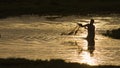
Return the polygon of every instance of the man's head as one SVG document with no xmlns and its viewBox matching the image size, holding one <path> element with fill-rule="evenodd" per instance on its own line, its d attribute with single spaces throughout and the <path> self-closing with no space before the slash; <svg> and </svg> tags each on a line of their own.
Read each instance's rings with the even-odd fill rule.
<svg viewBox="0 0 120 68">
<path fill-rule="evenodd" d="M 94 23 L 94 19 L 91 19 L 90 22 L 90 24 L 93 24 Z"/>
</svg>

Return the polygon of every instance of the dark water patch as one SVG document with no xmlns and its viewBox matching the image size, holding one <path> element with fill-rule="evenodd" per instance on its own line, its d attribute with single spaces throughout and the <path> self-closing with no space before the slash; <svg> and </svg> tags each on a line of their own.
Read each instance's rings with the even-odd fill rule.
<svg viewBox="0 0 120 68">
<path fill-rule="evenodd" d="M 52 21 L 53 21 L 59 18 L 62 18 L 62 16 L 47 16 L 46 19 Z"/>
<path fill-rule="evenodd" d="M 86 64 L 73 63 L 69 62 L 65 62 L 64 60 L 58 59 L 44 60 L 30 60 L 22 58 L 9 58 L 5 59 L 1 58 L 0 61 L 0 68 L 120 68 L 120 66 L 105 65 L 94 66 L 90 66 Z"/>
<path fill-rule="evenodd" d="M 110 30 L 108 30 L 104 33 L 103 34 L 103 35 L 116 39 L 120 39 L 120 28 L 116 29 Z"/>
<path fill-rule="evenodd" d="M 72 46 L 77 46 L 77 42 L 75 41 L 66 41 L 60 44 Z"/>
</svg>

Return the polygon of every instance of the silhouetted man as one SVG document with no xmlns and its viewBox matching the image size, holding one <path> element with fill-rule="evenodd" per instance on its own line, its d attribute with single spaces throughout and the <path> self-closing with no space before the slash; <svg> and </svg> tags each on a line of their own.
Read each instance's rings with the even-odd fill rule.
<svg viewBox="0 0 120 68">
<path fill-rule="evenodd" d="M 95 34 L 95 26 L 93 25 L 94 21 L 94 19 L 91 19 L 90 22 L 90 24 L 83 25 L 78 23 L 79 26 L 84 27 L 86 28 L 88 32 L 87 38 L 88 46 L 88 50 L 91 52 L 89 53 L 93 53 L 93 52 L 95 49 L 94 45 L 95 47 L 95 40 L 94 42 Z"/>
</svg>

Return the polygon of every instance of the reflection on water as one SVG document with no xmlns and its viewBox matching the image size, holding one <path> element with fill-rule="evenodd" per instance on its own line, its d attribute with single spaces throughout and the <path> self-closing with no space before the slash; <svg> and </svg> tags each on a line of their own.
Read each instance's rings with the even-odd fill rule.
<svg viewBox="0 0 120 68">
<path fill-rule="evenodd" d="M 81 63 L 85 63 L 91 65 L 97 65 L 96 59 L 93 57 L 91 57 L 91 54 L 87 52 L 83 52 L 82 57 L 83 57 L 82 61 L 80 58 L 81 62 Z"/>
<path fill-rule="evenodd" d="M 85 44 L 87 44 L 86 48 L 81 47 L 76 41 L 74 43 L 76 44 L 77 47 L 78 47 L 77 52 L 78 52 L 78 58 L 76 58 L 78 61 L 76 61 L 81 63 L 89 64 L 89 65 L 98 65 L 96 61 L 98 60 L 94 56 L 95 45 L 94 46 L 88 46 L 89 45 L 88 40 L 87 43 L 85 42 Z M 88 44 L 87 43 L 88 43 Z"/>
<path fill-rule="evenodd" d="M 69 62 L 88 63 L 86 64 L 93 65 L 120 65 L 120 45 L 119 47 L 120 41 L 115 39 L 114 39 L 103 36 L 100 34 L 102 33 L 109 29 L 120 28 L 120 22 L 119 24 L 120 18 L 118 17 L 80 17 L 72 16 L 56 18 L 55 20 L 49 20 L 44 17 L 27 17 L 28 16 L 21 18 L 21 17 L 2 19 L 0 19 L 0 32 L 1 36 L 0 41 L 0 58 L 16 57 L 20 58 L 35 59 L 40 59 L 44 60 L 48 59 L 63 59 Z M 94 18 L 96 23 L 95 22 L 96 30 L 96 37 L 94 41 L 95 41 L 95 46 L 89 47 L 88 48 L 88 43 L 85 39 L 87 33 L 85 32 L 87 31 L 82 28 L 80 28 L 80 29 L 77 34 L 78 35 L 61 35 L 63 36 L 59 35 L 64 32 L 68 32 L 70 31 L 76 26 L 76 22 L 82 22 L 80 23 L 85 24 L 92 18 Z"/>
</svg>

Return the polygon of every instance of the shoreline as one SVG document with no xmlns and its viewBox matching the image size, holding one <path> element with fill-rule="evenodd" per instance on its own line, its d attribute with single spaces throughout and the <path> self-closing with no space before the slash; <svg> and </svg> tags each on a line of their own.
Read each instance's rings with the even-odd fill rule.
<svg viewBox="0 0 120 68">
<path fill-rule="evenodd" d="M 108 65 L 104 65 L 92 66 L 85 64 L 74 63 L 68 62 L 63 61 L 65 60 L 59 59 L 52 59 L 48 61 L 49 60 L 30 60 L 23 58 L 5 58 L 7 59 L 0 58 L 0 67 L 3 68 L 9 68 L 7 67 L 12 68 L 19 68 L 17 67 L 23 68 L 27 68 L 25 67 L 32 68 L 120 68 L 120 66 Z"/>
</svg>

